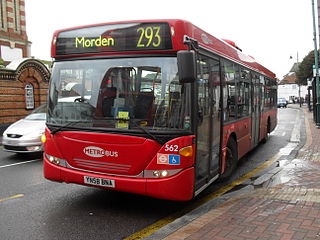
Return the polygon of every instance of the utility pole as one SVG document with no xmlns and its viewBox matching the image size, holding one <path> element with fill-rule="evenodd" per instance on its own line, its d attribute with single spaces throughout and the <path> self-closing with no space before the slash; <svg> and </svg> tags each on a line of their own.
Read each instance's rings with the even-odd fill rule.
<svg viewBox="0 0 320 240">
<path fill-rule="evenodd" d="M 319 86 L 320 88 L 319 79 L 319 64 L 318 53 L 316 29 L 315 12 L 314 4 L 314 0 L 310 0 L 312 1 L 312 5 L 313 23 L 313 31 L 314 39 L 313 37 L 314 43 L 314 53 L 315 67 L 315 71 L 316 95 L 316 117 L 315 121 L 317 126 L 320 127 L 320 91 Z"/>
<path fill-rule="evenodd" d="M 302 83 L 298 82 L 298 89 L 299 93 L 298 91 L 299 101 L 299 105 L 301 109 L 302 106 L 301 91 L 301 84 Z M 296 73 L 296 77 L 297 77 L 297 73 L 299 68 L 299 55 L 297 51 L 297 55 L 296 68 L 297 69 L 295 73 Z"/>
</svg>

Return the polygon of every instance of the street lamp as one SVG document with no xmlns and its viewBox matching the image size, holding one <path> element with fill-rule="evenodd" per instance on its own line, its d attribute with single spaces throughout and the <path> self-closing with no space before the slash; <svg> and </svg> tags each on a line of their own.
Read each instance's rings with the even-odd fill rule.
<svg viewBox="0 0 320 240">
<path fill-rule="evenodd" d="M 296 62 L 293 66 L 292 70 L 293 70 L 295 74 L 296 82 L 298 85 L 298 96 L 300 108 L 302 106 L 301 95 L 301 85 L 297 80 L 297 75 L 299 64 L 299 55 L 297 51 L 297 58 Z M 293 59 L 292 55 L 291 54 L 290 59 Z"/>
</svg>

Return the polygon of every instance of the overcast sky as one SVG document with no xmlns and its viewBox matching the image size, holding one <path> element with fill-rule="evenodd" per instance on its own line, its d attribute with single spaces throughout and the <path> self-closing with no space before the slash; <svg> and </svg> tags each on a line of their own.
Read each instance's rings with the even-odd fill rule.
<svg viewBox="0 0 320 240">
<path fill-rule="evenodd" d="M 302 60 L 314 47 L 313 40 L 312 9 L 311 0 L 198 0 L 194 1 L 166 0 L 157 1 L 153 0 L 62 0 L 25 0 L 26 8 L 26 21 L 28 38 L 32 43 L 31 54 L 37 58 L 50 60 L 50 46 L 53 32 L 58 29 L 89 24 L 100 23 L 123 20 L 150 19 L 186 19 L 216 37 L 233 40 L 245 53 L 252 56 L 260 63 L 274 72 L 280 80 L 290 69 L 294 62 Z"/>
</svg>

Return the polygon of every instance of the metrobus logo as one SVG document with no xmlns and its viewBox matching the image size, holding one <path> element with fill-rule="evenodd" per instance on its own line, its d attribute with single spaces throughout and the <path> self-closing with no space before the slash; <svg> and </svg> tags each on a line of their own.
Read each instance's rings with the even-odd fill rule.
<svg viewBox="0 0 320 240">
<path fill-rule="evenodd" d="M 105 157 L 103 156 L 110 157 L 118 157 L 119 153 L 115 151 L 111 151 L 105 150 L 101 148 L 93 146 L 88 146 L 83 149 L 83 153 L 91 157 Z"/>
</svg>

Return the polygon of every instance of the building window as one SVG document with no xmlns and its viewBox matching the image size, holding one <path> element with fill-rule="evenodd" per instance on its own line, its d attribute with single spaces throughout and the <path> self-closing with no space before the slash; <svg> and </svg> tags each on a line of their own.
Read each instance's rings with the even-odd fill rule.
<svg viewBox="0 0 320 240">
<path fill-rule="evenodd" d="M 25 87 L 25 97 L 26 109 L 28 110 L 30 110 L 34 109 L 34 90 L 32 84 L 28 83 Z"/>
<path fill-rule="evenodd" d="M 14 27 L 16 32 L 20 32 L 21 31 L 20 18 L 20 1 L 18 0 L 13 0 L 13 4 L 14 4 L 13 8 L 14 12 Z"/>
<path fill-rule="evenodd" d="M 6 0 L 0 0 L 0 29 L 2 30 L 6 30 L 7 28 L 7 21 L 6 10 L 7 6 L 6 4 Z"/>
<path fill-rule="evenodd" d="M 6 61 L 12 61 L 23 58 L 23 50 L 20 48 L 12 48 L 8 46 L 0 46 L 0 48 L 1 58 Z"/>
</svg>

